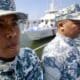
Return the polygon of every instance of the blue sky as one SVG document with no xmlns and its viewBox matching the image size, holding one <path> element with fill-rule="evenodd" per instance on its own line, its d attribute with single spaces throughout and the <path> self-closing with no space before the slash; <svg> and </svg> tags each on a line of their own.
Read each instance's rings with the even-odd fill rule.
<svg viewBox="0 0 80 80">
<path fill-rule="evenodd" d="M 50 4 L 52 0 L 15 0 L 16 2 L 16 9 L 19 11 L 25 12 L 25 13 L 29 14 L 29 19 L 34 19 L 32 20 L 37 19 L 41 17 L 45 14 L 45 11 L 49 8 L 49 4 Z M 55 0 L 55 7 L 56 5 L 57 9 L 60 9 L 68 6 L 72 4 L 79 3 L 80 5 L 80 0 Z"/>
</svg>

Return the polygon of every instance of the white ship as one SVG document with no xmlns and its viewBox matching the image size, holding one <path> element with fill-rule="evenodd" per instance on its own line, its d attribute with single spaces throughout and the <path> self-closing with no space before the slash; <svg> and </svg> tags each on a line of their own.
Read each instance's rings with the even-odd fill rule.
<svg viewBox="0 0 80 80">
<path fill-rule="evenodd" d="M 54 7 L 54 2 L 51 2 L 49 10 L 47 10 L 44 16 L 39 19 L 39 21 L 38 25 L 33 25 L 28 28 L 30 29 L 27 29 L 27 33 L 28 37 L 32 40 L 37 40 L 51 36 L 55 35 L 56 30 L 55 21 L 55 15 L 57 12 L 57 11 Z"/>
<path fill-rule="evenodd" d="M 78 4 L 72 5 L 66 8 L 60 10 L 56 10 L 55 6 L 54 8 L 54 3 L 53 1 L 50 5 L 50 6 L 49 10 L 47 10 L 44 16 L 40 18 L 37 22 L 39 24 L 35 25 L 29 25 L 29 27 L 27 28 L 25 27 L 22 33 L 24 33 L 29 39 L 30 40 L 37 40 L 51 36 L 55 35 L 57 28 L 55 25 L 55 20 L 56 16 L 63 16 L 60 14 L 64 14 L 64 15 L 72 13 L 78 11 L 80 11 L 80 6 Z"/>
</svg>

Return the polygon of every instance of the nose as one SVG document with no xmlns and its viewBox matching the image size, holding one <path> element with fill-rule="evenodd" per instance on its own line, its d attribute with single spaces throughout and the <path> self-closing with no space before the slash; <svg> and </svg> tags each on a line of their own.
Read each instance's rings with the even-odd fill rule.
<svg viewBox="0 0 80 80">
<path fill-rule="evenodd" d="M 12 30 L 8 30 L 10 31 L 7 31 L 6 36 L 7 40 L 8 39 L 14 38 L 17 34 L 16 31 Z"/>
<path fill-rule="evenodd" d="M 6 37 L 9 39 L 10 39 L 16 36 L 16 33 L 7 33 Z"/>
</svg>

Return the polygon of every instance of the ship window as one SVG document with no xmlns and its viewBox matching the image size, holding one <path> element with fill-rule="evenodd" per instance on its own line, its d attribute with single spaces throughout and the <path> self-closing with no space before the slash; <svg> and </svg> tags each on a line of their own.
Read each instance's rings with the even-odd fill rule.
<svg viewBox="0 0 80 80">
<path fill-rule="evenodd" d="M 41 22 L 44 22 L 44 20 L 41 20 Z"/>
<path fill-rule="evenodd" d="M 48 20 L 45 20 L 45 24 L 49 23 L 48 22 Z"/>
<path fill-rule="evenodd" d="M 54 22 L 54 20 L 52 19 L 49 21 Z"/>
</svg>

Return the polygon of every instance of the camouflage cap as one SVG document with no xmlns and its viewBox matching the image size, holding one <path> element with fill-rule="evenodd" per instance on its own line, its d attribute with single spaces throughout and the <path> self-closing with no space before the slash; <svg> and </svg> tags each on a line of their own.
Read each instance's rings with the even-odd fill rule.
<svg viewBox="0 0 80 80">
<path fill-rule="evenodd" d="M 16 11 L 16 8 L 14 0 L 0 0 L 0 16 L 8 15 L 13 14 L 18 15 L 16 16 L 20 19 L 27 19 L 27 14 L 24 14 L 26 13 Z"/>
<path fill-rule="evenodd" d="M 16 8 L 14 0 L 0 0 L 0 9 L 7 10 L 16 10 Z"/>
<path fill-rule="evenodd" d="M 57 16 L 56 17 L 56 21 L 67 20 L 65 19 L 76 20 L 80 20 L 80 12 L 76 12 L 74 13 L 68 14 Z"/>
</svg>

